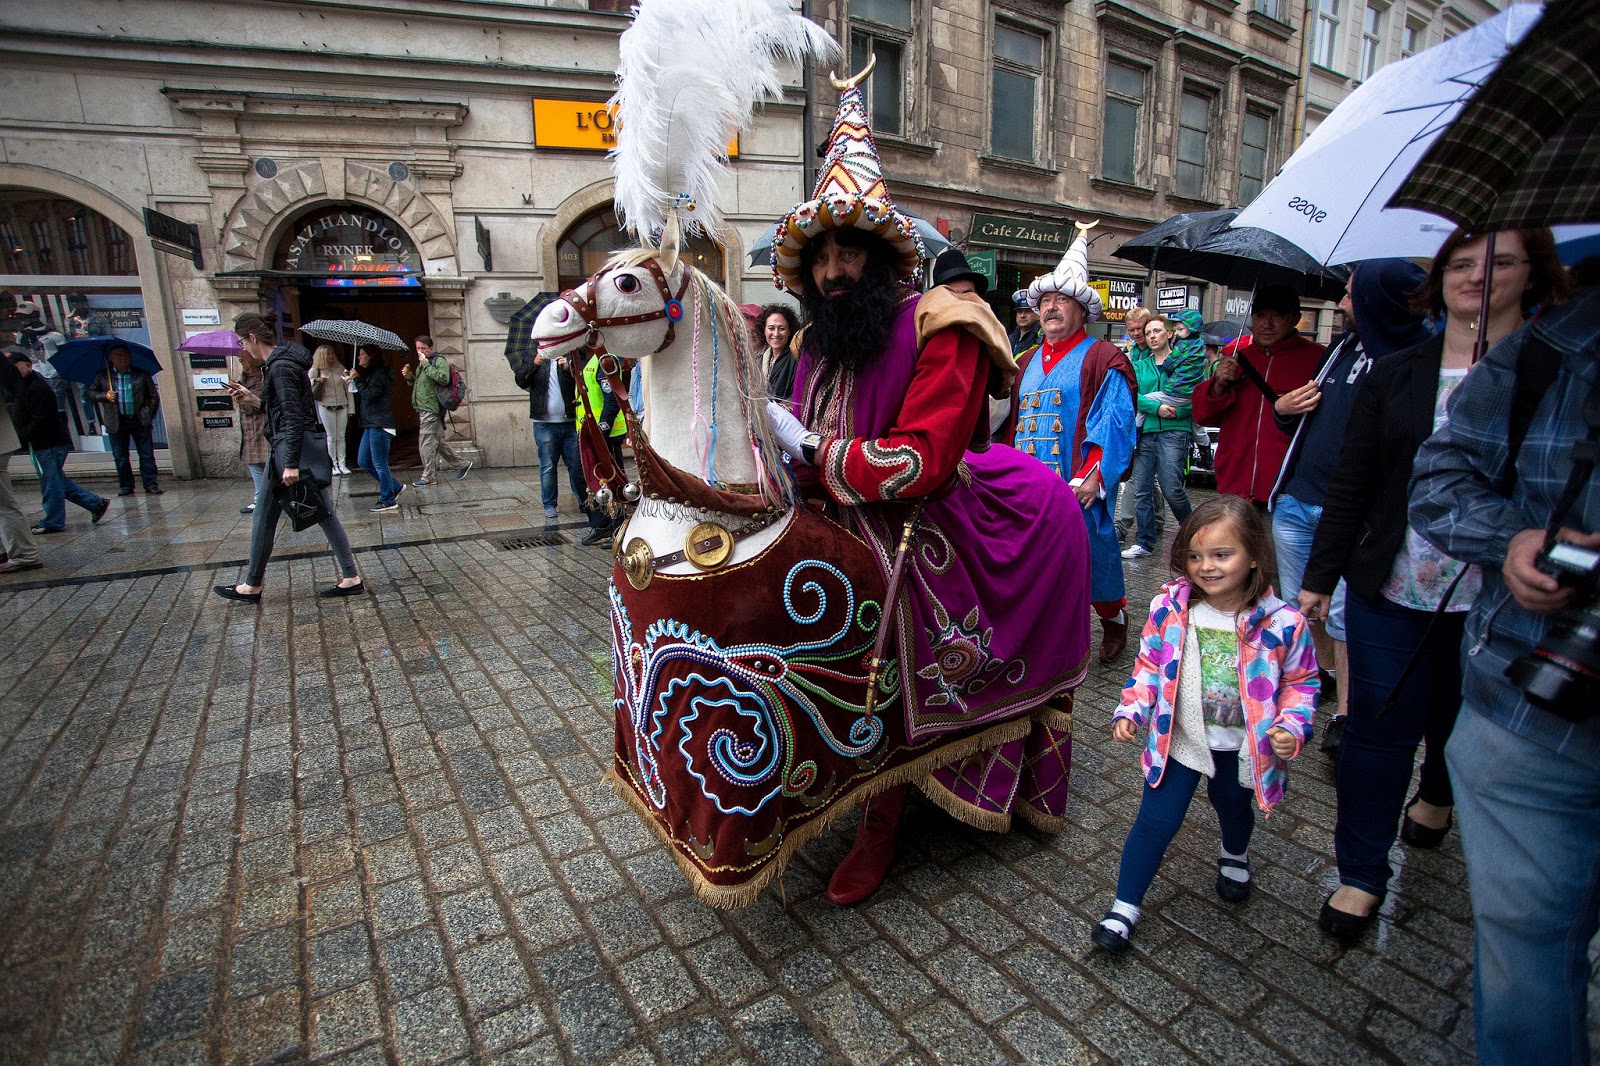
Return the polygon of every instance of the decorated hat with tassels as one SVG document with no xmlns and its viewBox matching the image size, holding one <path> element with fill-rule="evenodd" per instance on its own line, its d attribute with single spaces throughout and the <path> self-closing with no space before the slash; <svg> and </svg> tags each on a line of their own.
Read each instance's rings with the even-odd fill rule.
<svg viewBox="0 0 1600 1066">
<path fill-rule="evenodd" d="M 1037 311 L 1041 297 L 1046 293 L 1058 292 L 1066 295 L 1083 305 L 1090 321 L 1100 319 L 1103 308 L 1100 296 L 1089 284 L 1087 257 L 1088 244 L 1087 234 L 1099 221 L 1088 223 L 1075 223 L 1076 236 L 1054 271 L 1035 278 L 1028 287 L 1027 294 L 1029 305 Z"/>
<path fill-rule="evenodd" d="M 832 85 L 841 92 L 838 113 L 830 135 L 829 150 L 811 199 L 796 206 L 776 224 L 772 260 L 776 285 L 798 295 L 802 290 L 799 273 L 802 253 L 808 243 L 827 231 L 854 228 L 873 233 L 887 240 L 899 256 L 898 273 L 900 277 L 913 277 L 927 254 L 911 220 L 896 208 L 888 192 L 859 84 L 872 72 L 875 57 L 860 74 L 846 81 L 831 77 Z"/>
</svg>

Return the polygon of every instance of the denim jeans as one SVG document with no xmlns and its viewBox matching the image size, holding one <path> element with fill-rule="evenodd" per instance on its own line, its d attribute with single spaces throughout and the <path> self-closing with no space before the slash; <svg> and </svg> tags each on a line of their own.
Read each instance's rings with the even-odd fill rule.
<svg viewBox="0 0 1600 1066">
<path fill-rule="evenodd" d="M 1137 544 L 1148 550 L 1153 550 L 1157 539 L 1154 497 L 1155 480 L 1159 477 L 1161 492 L 1177 521 L 1181 524 L 1193 509 L 1182 481 L 1191 439 L 1189 432 L 1182 430 L 1167 430 L 1153 433 L 1142 433 L 1138 440 L 1132 463 L 1132 483 L 1137 521 Z"/>
<path fill-rule="evenodd" d="M 386 506 L 395 502 L 402 486 L 392 475 L 388 461 L 393 438 L 382 428 L 369 426 L 364 428 L 358 448 L 357 464 L 377 481 L 380 489 L 380 503 Z"/>
<path fill-rule="evenodd" d="M 533 428 L 539 457 L 541 498 L 546 517 L 553 517 L 557 511 L 558 499 L 557 461 L 565 463 L 572 492 L 581 506 L 587 495 L 580 459 L 579 440 L 576 426 L 570 419 L 559 422 L 534 421 Z"/>
<path fill-rule="evenodd" d="M 266 474 L 267 463 L 251 463 L 246 465 L 252 479 L 253 486 L 252 501 L 259 493 Z"/>
<path fill-rule="evenodd" d="M 1278 595 L 1292 606 L 1297 605 L 1315 534 L 1324 507 L 1303 503 L 1291 495 L 1279 495 L 1273 506 L 1271 517 L 1273 539 L 1278 563 Z M 1345 614 L 1347 589 L 1344 580 L 1340 578 L 1333 593 L 1325 626 L 1328 636 L 1335 640 L 1346 640 Z"/>
<path fill-rule="evenodd" d="M 244 584 L 259 588 L 263 582 L 266 565 L 270 557 L 282 508 L 274 488 L 278 478 L 274 473 L 274 467 L 269 464 L 268 473 L 256 495 L 249 556 Z M 326 490 L 322 490 L 323 501 L 329 512 L 329 517 L 319 524 L 334 554 L 341 578 L 356 577 L 358 572 L 349 541 L 327 495 Z"/>
<path fill-rule="evenodd" d="M 1593 765 L 1558 753 L 1499 725 L 1467 705 L 1446 748 L 1450 772 L 1457 784 L 1457 814 L 1469 882 L 1475 933 L 1474 998 L 1477 1056 L 1480 1066 L 1538 1063 L 1542 1066 L 1572 1066 L 1590 1062 L 1587 1028 L 1588 946 L 1600 923 L 1600 776 Z"/>
<path fill-rule="evenodd" d="M 92 512 L 106 502 L 102 497 L 81 487 L 64 474 L 64 465 L 68 452 L 67 445 L 33 450 L 40 481 L 40 489 L 43 512 L 39 525 L 53 531 L 62 531 L 65 527 L 65 501 L 69 500 L 79 506 Z"/>
<path fill-rule="evenodd" d="M 152 428 L 137 424 L 137 416 L 123 416 L 123 426 L 110 434 L 113 457 L 118 475 L 120 490 L 130 493 L 134 488 L 134 480 L 129 451 L 130 439 L 134 445 L 138 456 L 141 480 L 145 489 L 150 490 L 158 487 L 157 473 L 154 452 Z"/>
<path fill-rule="evenodd" d="M 1352 592 L 1348 597 L 1349 665 L 1349 713 L 1339 752 L 1336 779 L 1337 812 L 1334 842 L 1341 883 L 1383 895 L 1392 872 L 1386 858 L 1396 838 L 1419 743 L 1427 741 L 1418 794 L 1428 803 L 1448 807 L 1454 802 L 1444 755 L 1461 700 L 1461 650 L 1466 613 L 1442 614 L 1391 710 L 1380 715 L 1414 651 L 1420 646 L 1432 615 L 1379 598 L 1373 601 Z"/>
<path fill-rule="evenodd" d="M 1169 758 L 1159 786 L 1145 784 L 1139 809 L 1124 845 L 1118 876 L 1116 899 L 1139 906 L 1161 863 L 1166 850 L 1180 828 L 1202 774 Z M 1215 773 L 1208 783 L 1207 795 L 1218 817 L 1223 846 L 1234 855 L 1246 854 L 1255 823 L 1252 791 L 1239 783 L 1239 751 L 1211 751 Z"/>
</svg>

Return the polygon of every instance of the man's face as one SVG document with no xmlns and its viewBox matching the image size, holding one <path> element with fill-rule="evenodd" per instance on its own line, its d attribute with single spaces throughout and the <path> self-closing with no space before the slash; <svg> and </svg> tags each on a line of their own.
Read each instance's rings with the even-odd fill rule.
<svg viewBox="0 0 1600 1066">
<path fill-rule="evenodd" d="M 820 238 L 811 269 L 813 283 L 825 297 L 832 298 L 847 292 L 849 288 L 861 279 L 868 260 L 867 249 L 863 247 L 839 244 L 831 232 Z"/>
<path fill-rule="evenodd" d="M 1021 307 L 1016 312 L 1016 322 L 1019 329 L 1025 332 L 1033 329 L 1039 323 L 1039 315 L 1029 307 Z"/>
<path fill-rule="evenodd" d="M 1141 347 L 1145 345 L 1145 329 L 1148 319 L 1130 320 L 1127 325 L 1127 335 L 1132 345 Z"/>
<path fill-rule="evenodd" d="M 415 342 L 415 349 L 421 359 L 426 359 L 430 357 L 433 351 L 433 346 L 427 342 L 419 340 Z"/>
<path fill-rule="evenodd" d="M 1082 327 L 1087 315 L 1082 305 L 1067 295 L 1057 292 L 1050 292 L 1042 295 L 1039 302 L 1039 314 L 1045 338 L 1052 342 L 1057 342 L 1075 333 Z"/>
<path fill-rule="evenodd" d="M 1255 342 L 1265 347 L 1269 347 L 1283 341 L 1294 334 L 1299 315 L 1281 311 L 1257 309 L 1251 315 L 1251 329 Z"/>
<path fill-rule="evenodd" d="M 109 353 L 110 362 L 116 371 L 126 373 L 131 368 L 131 358 L 129 353 L 126 349 L 114 348 Z"/>
</svg>

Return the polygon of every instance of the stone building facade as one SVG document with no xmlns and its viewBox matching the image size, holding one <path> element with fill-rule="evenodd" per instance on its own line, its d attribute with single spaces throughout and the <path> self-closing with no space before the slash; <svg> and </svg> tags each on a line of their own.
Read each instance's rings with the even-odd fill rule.
<svg viewBox="0 0 1600 1066">
<path fill-rule="evenodd" d="M 516 387 L 505 358 L 506 319 L 524 300 L 577 282 L 623 242 L 611 210 L 609 98 L 626 5 L 606 0 L 543 0 L 494 5 L 450 0 L 244 1 L 224 6 L 198 0 L 57 0 L 0 9 L 0 241 L 5 327 L 43 352 L 76 333 L 109 332 L 150 345 L 166 370 L 158 376 L 163 403 L 160 463 L 184 477 L 237 475 L 238 430 L 221 379 L 238 374 L 237 363 L 174 351 L 186 335 L 227 328 L 241 311 L 273 309 L 292 327 L 317 318 L 360 318 L 410 339 L 425 332 L 465 375 L 469 394 L 455 427 L 491 466 L 536 463 L 526 393 Z M 724 202 L 726 230 L 693 249 L 698 262 L 740 299 L 767 299 L 770 272 L 747 264 L 747 250 L 802 193 L 803 74 L 796 70 L 787 100 L 767 108 L 741 142 Z M 93 414 L 78 398 L 67 404 L 79 443 L 73 467 L 109 465 Z M 405 458 L 409 404 L 401 400 L 397 456 Z M 397 368 L 406 352 L 384 356 Z"/>
<path fill-rule="evenodd" d="M 993 252 L 1002 306 L 1013 289 L 1056 264 L 1077 220 L 1099 222 L 1090 251 L 1091 274 L 1108 284 L 1112 320 L 1135 303 L 1198 307 L 1211 319 L 1236 310 L 1242 295 L 1181 279 L 1163 279 L 1157 291 L 1145 293 L 1146 272 L 1111 255 L 1122 241 L 1175 214 L 1236 205 L 1253 196 L 1293 149 L 1300 62 L 1299 13 L 1275 15 L 1243 0 L 814 0 L 814 14 L 848 47 L 851 69 L 862 69 L 870 53 L 879 57 L 868 87 L 889 187 L 903 207 L 946 230 L 970 255 Z M 830 109 L 817 106 L 811 143 L 823 136 Z M 1120 337 L 1114 321 L 1102 328 Z"/>
</svg>

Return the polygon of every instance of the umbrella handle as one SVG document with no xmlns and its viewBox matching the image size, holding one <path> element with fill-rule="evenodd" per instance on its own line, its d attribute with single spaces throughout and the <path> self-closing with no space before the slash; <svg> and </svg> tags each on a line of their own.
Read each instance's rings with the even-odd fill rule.
<svg viewBox="0 0 1600 1066">
<path fill-rule="evenodd" d="M 1493 264 L 1496 252 L 1497 231 L 1490 231 L 1486 236 L 1485 251 L 1485 274 L 1479 314 L 1477 321 L 1472 364 L 1476 365 L 1485 355 L 1488 347 L 1487 324 L 1489 316 L 1493 277 Z"/>
</svg>

